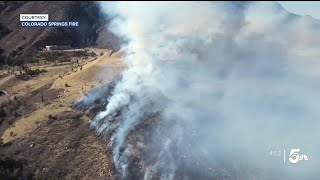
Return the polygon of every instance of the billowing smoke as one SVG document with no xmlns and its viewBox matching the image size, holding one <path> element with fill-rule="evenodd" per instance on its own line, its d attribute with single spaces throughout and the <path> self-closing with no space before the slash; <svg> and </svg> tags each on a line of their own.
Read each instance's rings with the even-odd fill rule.
<svg viewBox="0 0 320 180">
<path fill-rule="evenodd" d="M 281 177 L 290 179 L 315 178 L 320 175 L 316 170 L 320 163 L 319 152 L 320 124 L 320 63 L 320 21 L 307 16 L 297 16 L 286 11 L 279 4 L 270 2 L 136 2 L 103 2 L 101 5 L 105 13 L 112 17 L 111 30 L 127 42 L 124 46 L 126 53 L 123 60 L 128 68 L 123 72 L 121 80 L 115 85 L 105 110 L 98 113 L 91 123 L 98 133 L 110 135 L 109 144 L 112 149 L 115 166 L 122 178 L 153 179 L 277 179 Z M 293 164 L 288 161 L 289 150 L 293 148 L 301 148 L 301 154 L 307 154 L 309 160 Z M 132 175 L 135 164 L 139 167 L 140 175 Z M 270 150 L 280 151 L 279 157 L 269 155 Z"/>
</svg>

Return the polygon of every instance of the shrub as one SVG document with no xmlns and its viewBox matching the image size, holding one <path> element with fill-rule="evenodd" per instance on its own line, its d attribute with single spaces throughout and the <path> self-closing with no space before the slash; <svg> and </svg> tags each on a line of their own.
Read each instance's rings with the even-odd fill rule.
<svg viewBox="0 0 320 180">
<path fill-rule="evenodd" d="M 22 162 L 14 160 L 14 159 L 7 157 L 3 158 L 0 158 L 0 179 L 22 179 L 23 174 L 22 171 L 23 165 L 22 167 Z"/>
<path fill-rule="evenodd" d="M 9 30 L 1 24 L 0 25 L 0 39 L 1 39 L 11 32 L 10 30 Z"/>
<path fill-rule="evenodd" d="M 0 108 L 0 119 L 6 117 L 6 113 L 4 109 L 5 108 Z"/>
<path fill-rule="evenodd" d="M 22 66 L 23 71 L 20 71 L 20 72 L 16 77 L 21 80 L 29 80 L 31 76 L 32 77 L 33 77 L 37 76 L 42 73 L 47 72 L 47 70 L 43 69 L 40 70 L 39 68 L 34 70 L 31 69 L 25 66 Z"/>
</svg>

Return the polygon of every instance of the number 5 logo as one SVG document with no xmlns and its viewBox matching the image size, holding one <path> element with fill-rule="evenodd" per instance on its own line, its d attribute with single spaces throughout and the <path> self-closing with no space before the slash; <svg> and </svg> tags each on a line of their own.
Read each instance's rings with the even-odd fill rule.
<svg viewBox="0 0 320 180">
<path fill-rule="evenodd" d="M 300 156 L 299 155 L 300 149 L 291 149 L 289 157 L 289 161 L 292 163 L 296 163 L 299 162 L 300 159 L 299 158 Z"/>
</svg>

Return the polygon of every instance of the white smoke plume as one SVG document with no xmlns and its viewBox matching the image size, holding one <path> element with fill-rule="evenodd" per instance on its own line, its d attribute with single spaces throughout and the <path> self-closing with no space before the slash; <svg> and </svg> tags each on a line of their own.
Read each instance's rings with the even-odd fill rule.
<svg viewBox="0 0 320 180">
<path fill-rule="evenodd" d="M 227 169 L 229 176 L 218 177 L 222 179 L 277 179 L 281 177 L 291 179 L 316 179 L 320 174 L 316 170 L 320 164 L 318 151 L 320 147 L 317 141 L 320 137 L 320 95 L 320 52 L 320 21 L 307 16 L 299 16 L 289 13 L 278 4 L 271 2 L 120 2 L 100 2 L 103 12 L 114 18 L 110 26 L 113 33 L 128 42 L 124 47 L 127 53 L 123 59 L 128 68 L 122 73 L 122 78 L 116 85 L 105 111 L 99 113 L 91 123 L 99 133 L 111 132 L 110 146 L 113 150 L 115 166 L 124 179 L 129 177 L 129 160 L 133 155 L 136 144 L 127 142 L 128 136 L 141 124 L 154 108 L 161 114 L 154 120 L 166 123 L 166 131 L 154 129 L 149 136 L 158 144 L 159 154 L 145 153 L 145 159 L 152 156 L 154 161 L 145 165 L 144 174 L 140 179 L 207 179 L 207 176 L 200 177 L 202 167 L 196 165 L 199 161 L 211 171 L 211 167 L 225 167 L 217 162 L 228 161 L 228 166 L 239 161 L 247 162 L 248 169 L 257 169 L 260 173 L 253 177 L 248 173 L 233 175 L 230 169 Z M 301 148 L 301 152 L 309 155 L 309 161 L 300 162 L 295 166 L 278 158 L 269 155 L 269 150 L 288 150 L 292 148 Z M 112 122 L 115 113 L 121 108 L 125 109 L 119 121 Z M 180 167 L 191 167 L 192 173 L 184 171 Z M 186 160 L 182 161 L 178 156 L 186 156 Z M 245 169 L 245 165 L 236 169 Z M 211 172 L 214 177 L 215 169 Z M 156 176 L 154 172 L 161 173 Z"/>
</svg>

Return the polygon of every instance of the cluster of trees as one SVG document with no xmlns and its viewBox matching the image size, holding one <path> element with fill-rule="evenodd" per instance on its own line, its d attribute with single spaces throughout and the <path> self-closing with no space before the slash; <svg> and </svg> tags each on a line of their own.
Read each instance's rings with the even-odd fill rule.
<svg viewBox="0 0 320 180">
<path fill-rule="evenodd" d="M 16 75 L 17 78 L 23 80 L 27 80 L 31 77 L 37 76 L 42 73 L 47 72 L 47 70 L 43 69 L 34 69 L 34 70 L 29 68 L 25 66 L 22 66 L 23 71 L 20 71 L 18 75 Z"/>
<path fill-rule="evenodd" d="M 71 58 L 68 54 L 58 51 L 47 51 L 49 52 L 45 52 L 37 54 L 37 57 L 43 60 L 53 62 L 57 61 L 58 62 L 67 62 L 71 60 Z"/>
<path fill-rule="evenodd" d="M 12 66 L 16 66 L 16 65 L 18 66 L 22 64 L 23 64 L 23 60 L 22 57 L 19 56 L 21 53 L 23 49 L 24 48 L 20 47 L 19 48 L 13 51 L 11 51 L 7 57 L 3 57 L 3 60 L 5 64 Z"/>
<path fill-rule="evenodd" d="M 0 179 L 9 179 L 7 180 L 13 179 L 11 180 L 18 179 L 33 179 L 34 175 L 25 171 L 24 170 L 22 161 L 18 161 L 8 157 L 0 157 Z"/>
</svg>

